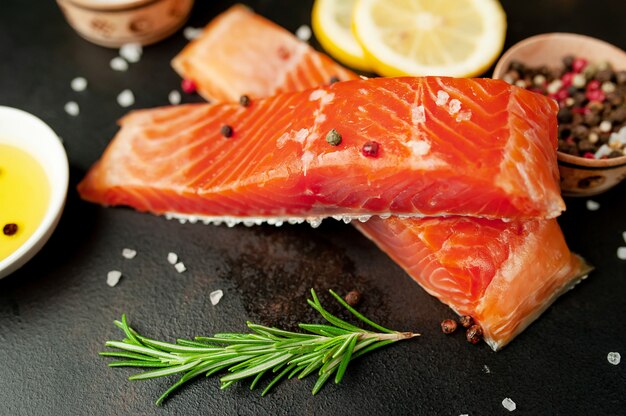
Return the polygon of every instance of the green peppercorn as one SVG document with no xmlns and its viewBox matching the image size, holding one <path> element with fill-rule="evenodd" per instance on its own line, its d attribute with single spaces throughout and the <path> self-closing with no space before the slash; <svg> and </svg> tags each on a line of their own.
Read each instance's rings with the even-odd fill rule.
<svg viewBox="0 0 626 416">
<path fill-rule="evenodd" d="M 338 146 L 342 142 L 342 138 L 341 134 L 336 131 L 335 129 L 331 129 L 327 134 L 326 136 L 326 140 L 330 145 L 334 146 Z"/>
</svg>

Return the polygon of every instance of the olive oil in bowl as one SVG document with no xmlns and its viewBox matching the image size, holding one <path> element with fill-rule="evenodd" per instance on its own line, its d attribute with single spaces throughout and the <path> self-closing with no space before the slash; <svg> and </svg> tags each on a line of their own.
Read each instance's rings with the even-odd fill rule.
<svg viewBox="0 0 626 416">
<path fill-rule="evenodd" d="M 41 223 L 48 208 L 50 197 L 50 186 L 48 178 L 43 168 L 33 157 L 23 150 L 15 146 L 0 143 L 0 261 L 8 257 L 27 241 Z"/>
</svg>

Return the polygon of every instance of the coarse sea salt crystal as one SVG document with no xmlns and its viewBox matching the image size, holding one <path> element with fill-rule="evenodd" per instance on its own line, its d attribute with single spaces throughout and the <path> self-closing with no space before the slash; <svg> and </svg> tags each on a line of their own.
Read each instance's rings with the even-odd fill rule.
<svg viewBox="0 0 626 416">
<path fill-rule="evenodd" d="M 223 291 L 221 290 L 214 290 L 216 291 L 212 291 L 209 295 L 210 299 L 212 305 L 217 305 L 223 296 Z"/>
<path fill-rule="evenodd" d="M 134 104 L 135 100 L 135 99 L 134 95 L 132 91 L 128 89 L 124 89 L 117 97 L 117 101 L 120 106 L 125 108 L 130 106 Z"/>
<path fill-rule="evenodd" d="M 173 265 L 177 263 L 178 262 L 178 258 L 177 254 L 173 252 L 169 252 L 167 256 L 167 261 L 171 264 Z"/>
<path fill-rule="evenodd" d="M 108 286 L 113 287 L 117 285 L 122 275 L 121 271 L 113 270 L 107 273 L 107 280 L 106 282 Z"/>
<path fill-rule="evenodd" d="M 471 119 L 472 115 L 471 111 L 462 111 L 457 115 L 456 120 L 458 122 L 464 121 L 468 121 Z"/>
<path fill-rule="evenodd" d="M 435 102 L 437 106 L 441 106 L 446 105 L 449 99 L 449 94 L 446 92 L 442 90 L 439 90 L 437 93 L 437 97 Z"/>
<path fill-rule="evenodd" d="M 183 262 L 179 262 L 174 265 L 174 266 L 176 270 L 178 273 L 182 273 L 186 271 L 187 270 L 186 267 Z"/>
<path fill-rule="evenodd" d="M 502 402 L 503 407 L 508 410 L 511 411 L 517 410 L 516 409 L 516 404 L 513 400 L 509 398 L 505 398 Z"/>
<path fill-rule="evenodd" d="M 626 260 L 626 247 L 619 247 L 617 250 L 617 257 L 621 260 Z"/>
<path fill-rule="evenodd" d="M 589 211 L 596 211 L 600 208 L 600 204 L 598 202 L 591 200 L 587 200 L 586 202 L 586 206 Z"/>
<path fill-rule="evenodd" d="M 71 82 L 71 87 L 73 91 L 78 92 L 84 91 L 87 87 L 87 83 L 88 84 L 86 79 L 82 77 L 75 77 Z"/>
<path fill-rule="evenodd" d="M 461 102 L 457 99 L 452 99 L 449 104 L 449 113 L 451 114 L 455 114 L 459 112 L 461 108 Z"/>
<path fill-rule="evenodd" d="M 484 365 L 484 372 L 488 374 L 491 373 L 490 368 L 486 365 Z"/>
<path fill-rule="evenodd" d="M 181 100 L 181 96 L 180 92 L 176 90 L 172 90 L 168 95 L 168 99 L 171 105 L 176 105 L 180 104 Z"/>
<path fill-rule="evenodd" d="M 72 101 L 65 103 L 64 109 L 66 113 L 74 117 L 79 115 L 80 111 L 80 109 L 77 103 L 73 101 Z"/>
<path fill-rule="evenodd" d="M 122 251 L 122 256 L 127 259 L 133 259 L 136 255 L 137 254 L 136 250 L 131 249 L 127 248 L 124 248 Z"/>
<path fill-rule="evenodd" d="M 426 121 L 426 116 L 424 107 L 421 105 L 417 106 L 411 106 L 411 116 L 413 124 L 422 123 Z"/>
<path fill-rule="evenodd" d="M 305 42 L 309 40 L 311 37 L 312 33 L 311 28 L 307 25 L 302 25 L 296 30 L 295 34 L 298 39 Z"/>
<path fill-rule="evenodd" d="M 143 52 L 141 44 L 137 43 L 129 43 L 122 45 L 119 51 L 120 56 L 130 63 L 136 63 L 140 61 Z"/>
<path fill-rule="evenodd" d="M 196 39 L 202 34 L 203 28 L 186 27 L 183 31 L 183 36 L 189 41 Z"/>
<path fill-rule="evenodd" d="M 110 62 L 110 66 L 112 70 L 123 72 L 128 70 L 128 63 L 122 58 L 118 56 L 118 57 L 113 58 Z"/>
<path fill-rule="evenodd" d="M 607 359 L 610 364 L 616 365 L 620 364 L 621 360 L 621 356 L 620 353 L 616 352 L 609 352 L 607 356 Z"/>
</svg>

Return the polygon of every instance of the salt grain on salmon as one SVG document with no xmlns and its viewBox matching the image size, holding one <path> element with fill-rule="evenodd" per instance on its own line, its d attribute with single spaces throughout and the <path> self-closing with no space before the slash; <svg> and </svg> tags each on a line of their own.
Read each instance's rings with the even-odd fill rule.
<svg viewBox="0 0 626 416">
<path fill-rule="evenodd" d="M 122 275 L 121 271 L 113 270 L 107 273 L 107 280 L 106 282 L 108 286 L 113 287 L 117 285 Z"/>
<path fill-rule="evenodd" d="M 135 99 L 134 95 L 132 91 L 128 89 L 126 89 L 119 93 L 117 97 L 117 101 L 120 106 L 125 108 L 133 105 L 135 101 Z"/>
<path fill-rule="evenodd" d="M 170 252 L 169 252 L 167 256 L 167 261 L 172 265 L 176 264 L 178 261 L 178 257 L 176 253 Z"/>
<path fill-rule="evenodd" d="M 217 291 L 212 291 L 209 295 L 211 303 L 213 306 L 217 305 L 223 296 L 223 291 L 221 290 L 215 290 Z"/>
<path fill-rule="evenodd" d="M 136 63 L 140 61 L 143 51 L 141 44 L 137 43 L 129 43 L 122 45 L 119 51 L 120 56 L 130 63 Z"/>
<path fill-rule="evenodd" d="M 74 101 L 70 101 L 65 104 L 64 109 L 67 114 L 74 117 L 79 115 L 80 111 L 79 105 L 75 102 Z"/>
<path fill-rule="evenodd" d="M 127 248 L 124 248 L 122 251 L 122 256 L 126 259 L 133 259 L 137 254 L 136 250 L 131 249 Z"/>
<path fill-rule="evenodd" d="M 516 410 L 516 404 L 513 400 L 509 398 L 505 398 L 502 402 L 503 407 L 509 411 L 513 411 Z"/>
<path fill-rule="evenodd" d="M 186 267 L 183 262 L 179 262 L 174 265 L 174 266 L 176 270 L 178 273 L 182 273 L 186 271 L 187 270 Z"/>
<path fill-rule="evenodd" d="M 619 365 L 621 361 L 621 357 L 620 353 L 616 352 L 609 352 L 607 356 L 607 359 L 610 364 L 615 365 Z"/>
<path fill-rule="evenodd" d="M 87 81 L 85 78 L 81 77 L 75 77 L 71 82 L 71 86 L 72 90 L 76 92 L 80 92 L 84 91 L 87 87 Z"/>
<path fill-rule="evenodd" d="M 122 58 L 118 56 L 119 57 L 114 57 L 110 62 L 110 66 L 114 71 L 123 72 L 128 70 L 128 65 L 127 61 Z"/>
<path fill-rule="evenodd" d="M 601 205 L 597 202 L 593 200 L 587 200 L 586 202 L 586 206 L 589 211 L 595 211 L 599 210 L 600 206 Z"/>
</svg>

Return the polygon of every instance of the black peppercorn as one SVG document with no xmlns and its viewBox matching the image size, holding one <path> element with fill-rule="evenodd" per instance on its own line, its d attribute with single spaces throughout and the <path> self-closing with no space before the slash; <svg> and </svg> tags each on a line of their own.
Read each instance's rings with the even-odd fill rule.
<svg viewBox="0 0 626 416">
<path fill-rule="evenodd" d="M 570 109 L 566 107 L 562 107 L 558 112 L 557 117 L 559 123 L 570 123 L 572 120 L 572 113 Z"/>
<path fill-rule="evenodd" d="M 223 125 L 221 128 L 221 133 L 225 138 L 229 138 L 232 137 L 233 133 L 233 128 L 229 125 Z"/>
<path fill-rule="evenodd" d="M 18 228 L 17 224 L 13 223 L 8 223 L 4 225 L 3 230 L 3 234 L 7 236 L 11 236 L 17 233 L 18 229 Z"/>
<path fill-rule="evenodd" d="M 247 107 L 250 105 L 251 101 L 249 96 L 247 95 L 242 95 L 239 101 L 241 106 L 242 105 L 243 107 Z"/>
</svg>

